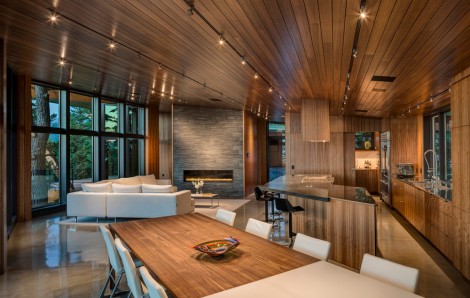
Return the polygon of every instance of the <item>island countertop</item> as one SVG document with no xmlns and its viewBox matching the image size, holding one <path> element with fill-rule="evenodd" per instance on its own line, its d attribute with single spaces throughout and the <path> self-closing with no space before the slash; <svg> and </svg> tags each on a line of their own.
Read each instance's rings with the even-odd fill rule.
<svg viewBox="0 0 470 298">
<path fill-rule="evenodd" d="M 366 189 L 359 187 L 346 186 L 333 184 L 328 181 L 316 181 L 312 182 L 308 175 L 298 175 L 294 176 L 283 176 L 275 179 L 261 186 L 260 189 L 267 191 L 275 192 L 294 196 L 328 202 L 331 198 L 369 204 L 375 204 L 375 202 Z"/>
</svg>

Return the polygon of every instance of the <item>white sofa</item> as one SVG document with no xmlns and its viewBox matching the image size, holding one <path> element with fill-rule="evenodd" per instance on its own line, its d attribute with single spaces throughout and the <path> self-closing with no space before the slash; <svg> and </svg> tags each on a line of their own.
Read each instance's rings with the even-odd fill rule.
<svg viewBox="0 0 470 298">
<path fill-rule="evenodd" d="M 189 190 L 173 192 L 157 193 L 129 193 L 113 192 L 111 188 L 105 192 L 94 192 L 92 187 L 102 185 L 106 187 L 112 183 L 128 185 L 140 185 L 141 182 L 146 182 L 142 185 L 162 185 L 169 181 L 157 181 L 153 176 L 153 182 L 150 176 L 139 176 L 106 181 L 102 181 L 88 185 L 92 191 L 80 191 L 67 194 L 67 216 L 81 217 L 114 218 L 149 218 L 166 216 L 190 213 L 194 211 L 194 203 Z M 83 188 L 87 190 L 87 186 Z"/>
</svg>

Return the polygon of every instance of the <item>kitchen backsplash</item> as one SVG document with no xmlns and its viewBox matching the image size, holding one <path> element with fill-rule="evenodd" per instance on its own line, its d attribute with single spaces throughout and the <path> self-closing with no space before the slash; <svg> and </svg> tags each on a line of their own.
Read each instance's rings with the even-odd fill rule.
<svg viewBox="0 0 470 298">
<path fill-rule="evenodd" d="M 355 154 L 355 167 L 358 169 L 366 169 L 364 168 L 373 169 L 377 169 L 379 165 L 379 151 L 356 151 Z"/>
</svg>

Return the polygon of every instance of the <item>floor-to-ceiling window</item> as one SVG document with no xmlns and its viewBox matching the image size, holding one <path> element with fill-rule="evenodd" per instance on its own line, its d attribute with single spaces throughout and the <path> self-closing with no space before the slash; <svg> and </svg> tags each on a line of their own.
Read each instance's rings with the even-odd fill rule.
<svg viewBox="0 0 470 298">
<path fill-rule="evenodd" d="M 31 140 L 32 194 L 32 205 L 34 209 L 66 204 L 66 192 L 82 190 L 81 183 L 144 174 L 144 107 L 136 104 L 129 105 L 125 102 L 109 99 L 103 99 L 87 94 L 34 83 L 31 87 L 32 101 L 32 136 Z"/>
</svg>

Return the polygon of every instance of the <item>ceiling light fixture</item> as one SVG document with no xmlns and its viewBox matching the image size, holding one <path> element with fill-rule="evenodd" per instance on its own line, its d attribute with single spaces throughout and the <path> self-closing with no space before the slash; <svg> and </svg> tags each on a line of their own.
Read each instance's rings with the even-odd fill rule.
<svg viewBox="0 0 470 298">
<path fill-rule="evenodd" d="M 51 12 L 50 16 L 49 17 L 50 22 L 52 23 L 56 23 L 58 21 L 58 17 L 56 13 L 55 12 Z"/>
<path fill-rule="evenodd" d="M 241 63 L 242 65 L 246 65 L 246 61 L 244 57 L 241 57 Z"/>
<path fill-rule="evenodd" d="M 59 65 L 62 67 L 65 66 L 65 61 L 62 57 L 59 61 Z"/>
<path fill-rule="evenodd" d="M 112 50 L 116 48 L 116 43 L 114 41 L 110 41 L 109 45 L 107 46 Z"/>
<path fill-rule="evenodd" d="M 187 11 L 188 16 L 192 16 L 193 14 L 193 7 L 190 7 Z"/>
<path fill-rule="evenodd" d="M 259 74 L 257 73 L 254 74 L 254 79 L 258 79 L 259 78 Z"/>
<path fill-rule="evenodd" d="M 223 37 L 224 36 L 220 35 L 219 36 L 218 44 L 220 45 L 224 45 L 225 42 Z"/>
<path fill-rule="evenodd" d="M 267 90 L 271 93 L 273 92 L 273 88 L 271 87 Z"/>
<path fill-rule="evenodd" d="M 362 10 L 361 9 L 360 16 L 363 20 L 364 19 L 366 18 L 366 13 Z"/>
<path fill-rule="evenodd" d="M 357 56 L 357 50 L 355 49 L 353 49 L 353 54 L 352 55 L 355 59 Z"/>
</svg>

